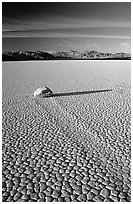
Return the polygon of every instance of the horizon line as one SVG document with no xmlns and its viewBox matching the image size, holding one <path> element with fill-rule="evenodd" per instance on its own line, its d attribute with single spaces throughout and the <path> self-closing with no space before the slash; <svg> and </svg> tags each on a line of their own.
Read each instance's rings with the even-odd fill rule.
<svg viewBox="0 0 133 204">
<path fill-rule="evenodd" d="M 97 51 L 93 49 L 89 50 L 85 50 L 81 51 L 72 49 L 68 50 L 54 51 L 56 50 L 51 51 L 53 50 L 48 51 L 46 50 L 23 50 L 19 49 L 21 50 L 17 49 L 19 50 L 6 51 L 2 52 L 2 54 L 6 52 L 20 52 L 18 51 L 23 52 L 48 52 L 46 53 L 51 52 L 49 53 L 54 52 L 70 52 L 74 51 L 75 53 L 75 51 L 81 53 L 87 52 L 91 52 L 94 51 L 92 52 L 105 53 L 113 54 L 122 53 L 131 54 L 131 53 L 120 51 L 116 52 L 104 51 Z"/>
</svg>

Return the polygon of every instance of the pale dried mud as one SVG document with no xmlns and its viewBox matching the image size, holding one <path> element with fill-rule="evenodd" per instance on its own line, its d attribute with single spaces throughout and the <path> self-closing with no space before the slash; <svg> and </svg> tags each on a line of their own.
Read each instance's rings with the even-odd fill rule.
<svg viewBox="0 0 133 204">
<path fill-rule="evenodd" d="M 130 108 L 130 61 L 76 61 L 63 61 L 59 62 L 15 62 L 3 63 L 3 85 L 2 89 L 3 93 L 2 104 L 2 129 L 3 133 L 2 146 L 3 153 L 2 160 L 2 191 L 3 201 L 8 202 L 25 202 L 29 201 L 34 202 L 71 202 L 75 201 L 80 202 L 103 202 L 131 201 L 131 179 L 130 174 L 131 166 L 131 154 L 130 115 L 131 117 Z M 55 94 L 55 97 L 41 98 L 34 98 L 33 93 L 37 87 L 46 86 L 52 89 Z"/>
</svg>

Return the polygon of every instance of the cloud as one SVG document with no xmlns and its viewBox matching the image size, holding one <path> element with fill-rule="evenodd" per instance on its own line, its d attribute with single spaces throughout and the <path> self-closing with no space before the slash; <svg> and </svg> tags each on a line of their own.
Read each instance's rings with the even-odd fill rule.
<svg viewBox="0 0 133 204">
<path fill-rule="evenodd" d="M 100 38 L 113 39 L 130 39 L 130 23 L 122 21 L 123 22 L 113 21 L 109 21 L 98 19 L 100 20 L 90 19 L 82 19 L 59 16 L 57 16 L 53 17 L 46 15 L 43 20 L 43 16 L 36 18 L 33 17 L 27 20 L 14 19 L 4 18 L 3 21 L 3 30 L 2 37 L 28 37 L 34 37 L 38 38 L 41 37 L 48 38 L 46 37 L 55 38 L 95 38 L 102 39 Z"/>
<path fill-rule="evenodd" d="M 131 43 L 129 42 L 121 42 L 120 45 L 120 49 L 126 51 L 128 50 L 128 52 L 131 52 Z"/>
<path fill-rule="evenodd" d="M 5 30 L 7 29 L 11 31 L 24 30 L 35 30 L 39 29 L 46 30 L 60 29 L 87 28 L 109 28 L 113 27 L 117 28 L 119 27 L 126 28 L 130 28 L 131 26 L 129 22 L 120 21 L 122 22 L 114 21 L 99 20 L 87 19 L 70 18 L 68 17 L 58 16 L 52 17 L 48 16 L 43 19 L 43 17 L 41 18 L 33 18 L 28 20 L 12 19 L 4 18 L 3 21 L 3 29 Z"/>
<path fill-rule="evenodd" d="M 61 30 L 52 30 L 52 32 L 49 30 L 32 30 L 34 31 L 29 30 L 27 31 L 3 31 L 3 37 L 26 37 L 47 38 L 97 38 L 116 39 L 126 39 L 130 40 L 130 36 L 120 35 L 105 35 L 103 31 L 103 34 L 91 34 L 87 33 L 87 34 L 83 31 L 82 33 L 78 32 L 75 30 L 70 31 L 72 30 L 67 31 Z"/>
<path fill-rule="evenodd" d="M 131 41 L 130 28 L 131 26 L 129 22 L 119 21 L 108 21 L 100 19 L 97 20 L 93 19 L 82 19 L 59 16 L 52 17 L 48 16 L 38 18 L 31 18 L 27 20 L 13 19 L 3 18 L 3 28 L 2 38 L 25 38 L 25 40 L 29 41 L 31 40 L 27 38 L 36 38 L 36 42 L 39 38 L 43 38 L 41 42 L 45 41 L 45 45 L 47 42 L 52 50 L 52 46 L 57 47 L 68 48 L 68 47 L 73 48 L 73 46 L 78 49 L 78 48 L 87 49 L 110 49 L 111 45 L 115 47 L 111 49 L 118 50 L 118 49 L 123 50 L 130 50 L 130 39 Z M 123 44 L 126 40 L 128 43 Z M 121 44 L 119 43 L 121 40 Z"/>
</svg>

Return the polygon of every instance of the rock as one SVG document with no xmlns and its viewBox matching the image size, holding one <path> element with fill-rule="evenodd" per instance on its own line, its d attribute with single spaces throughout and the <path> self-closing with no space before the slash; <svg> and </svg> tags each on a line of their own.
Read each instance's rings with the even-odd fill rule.
<svg viewBox="0 0 133 204">
<path fill-rule="evenodd" d="M 45 97 L 50 96 L 54 93 L 47 87 L 41 87 L 37 89 L 34 93 L 34 97 Z"/>
</svg>

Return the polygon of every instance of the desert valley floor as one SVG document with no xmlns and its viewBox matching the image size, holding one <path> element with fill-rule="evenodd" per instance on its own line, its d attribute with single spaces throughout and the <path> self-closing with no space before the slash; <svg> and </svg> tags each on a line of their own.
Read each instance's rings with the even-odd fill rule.
<svg viewBox="0 0 133 204">
<path fill-rule="evenodd" d="M 2 143 L 3 147 L 2 168 L 3 166 L 2 189 L 3 201 L 25 201 L 23 202 L 32 201 L 34 202 L 39 201 L 56 202 L 63 201 L 67 202 L 76 201 L 95 201 L 131 201 L 131 188 L 130 167 L 131 151 L 130 118 L 131 114 L 130 105 L 131 61 L 32 61 L 30 62 L 3 62 L 2 82 L 3 84 L 2 90 L 3 94 L 2 103 L 2 126 L 3 136 Z M 52 97 L 44 98 L 34 98 L 33 94 L 36 89 L 43 86 L 47 86 L 56 94 Z"/>
</svg>

